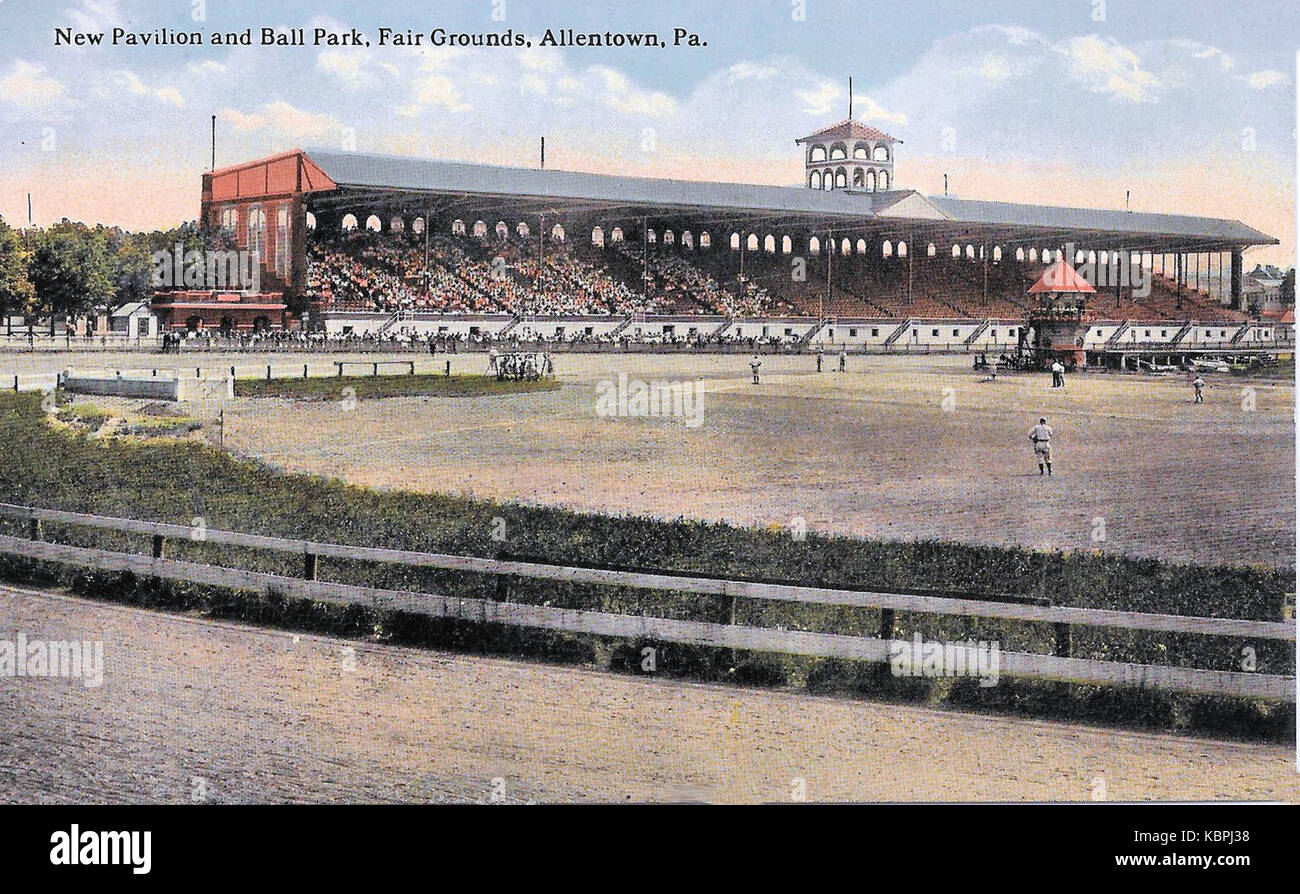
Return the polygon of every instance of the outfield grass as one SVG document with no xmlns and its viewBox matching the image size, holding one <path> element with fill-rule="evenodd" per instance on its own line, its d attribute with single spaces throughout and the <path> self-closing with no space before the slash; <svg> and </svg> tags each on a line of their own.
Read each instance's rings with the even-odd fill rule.
<svg viewBox="0 0 1300 894">
<path fill-rule="evenodd" d="M 235 381 L 236 397 L 270 397 L 306 400 L 340 400 L 350 396 L 357 399 L 413 396 L 470 397 L 502 395 L 557 390 L 561 385 L 554 379 L 530 381 L 502 381 L 488 375 L 440 375 L 419 374 L 309 378 L 242 378 Z"/>
<path fill-rule="evenodd" d="M 449 496 L 368 490 L 323 477 L 283 473 L 196 442 L 97 441 L 45 423 L 38 395 L 0 395 L 0 501 L 185 524 L 308 540 L 596 566 L 651 569 L 803 584 L 918 592 L 1044 596 L 1057 604 L 1167 613 L 1277 620 L 1294 571 L 1232 566 L 1199 566 L 1080 552 L 1044 552 L 943 542 L 891 542 L 809 534 L 801 541 L 785 533 L 704 522 L 607 516 Z M 746 656 L 738 662 L 725 650 L 659 644 L 659 673 L 874 693 L 1059 716 L 1142 721 L 1164 728 L 1198 728 L 1286 736 L 1294 733 L 1294 706 L 1005 679 L 991 691 L 968 685 L 970 681 L 892 680 L 879 666 L 768 655 Z M 348 632 L 395 631 L 407 641 L 589 662 L 636 671 L 640 643 L 609 644 L 601 659 L 589 643 L 561 634 L 434 622 L 408 616 L 372 616 L 362 611 L 344 614 Z M 1075 657 L 1239 670 L 1241 649 L 1250 645 L 1260 673 L 1294 673 L 1293 645 L 1281 642 L 1240 643 L 1212 637 L 1075 628 Z M 730 606 L 713 597 L 515 579 L 508 584 L 511 601 L 694 620 L 726 621 Z M 498 598 L 497 581 L 487 575 L 327 560 L 321 577 L 376 587 Z M 997 640 L 1005 650 L 1052 652 L 1053 626 L 898 613 L 897 636 Z M 740 600 L 735 622 L 874 637 L 881 621 L 878 610 Z M 295 557 L 177 541 L 172 556 L 291 575 L 302 572 Z M 240 597 L 238 616 L 264 623 L 301 623 L 314 611 L 333 618 L 327 607 L 286 606 L 282 600 Z M 51 537 L 71 543 L 138 552 L 148 550 L 148 540 L 111 532 L 48 525 Z M 156 585 L 69 573 L 59 579 L 117 599 Z M 232 598 L 155 597 L 160 605 L 234 612 Z M 25 563 L 0 557 L 0 574 L 24 574 Z M 21 524 L 0 521 L 0 531 L 20 533 Z"/>
</svg>

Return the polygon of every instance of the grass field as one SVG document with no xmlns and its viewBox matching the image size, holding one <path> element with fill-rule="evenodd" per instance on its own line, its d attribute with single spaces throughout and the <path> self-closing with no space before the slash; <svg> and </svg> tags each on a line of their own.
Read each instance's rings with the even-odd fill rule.
<svg viewBox="0 0 1300 894">
<path fill-rule="evenodd" d="M 1070 376 L 1065 389 L 1050 390 L 1048 376 L 1018 373 L 985 383 L 962 356 L 852 358 L 848 373 L 815 373 L 810 357 L 764 357 L 762 384 L 750 385 L 743 356 L 566 355 L 556 358 L 562 390 L 482 401 L 406 399 L 366 403 L 344 412 L 338 403 L 235 402 L 226 412 L 226 447 L 286 469 L 325 474 L 370 487 L 470 495 L 592 511 L 788 527 L 798 518 L 812 531 L 889 539 L 939 539 L 994 545 L 1092 551 L 1211 564 L 1224 562 L 1289 567 L 1295 560 L 1294 389 L 1291 383 L 1207 374 L 1206 404 L 1192 405 L 1190 389 L 1180 376 L 1096 374 Z M 613 418 L 596 414 L 597 385 L 623 373 L 634 380 L 701 381 L 703 423 L 694 429 L 673 418 Z M 1041 415 L 1055 427 L 1056 475 L 1039 478 L 1026 433 Z M 482 356 L 455 357 L 457 370 L 481 370 Z"/>
</svg>

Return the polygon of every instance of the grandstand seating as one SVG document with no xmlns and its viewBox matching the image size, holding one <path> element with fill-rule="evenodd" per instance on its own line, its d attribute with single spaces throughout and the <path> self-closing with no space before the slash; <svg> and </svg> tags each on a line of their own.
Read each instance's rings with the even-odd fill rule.
<svg viewBox="0 0 1300 894">
<path fill-rule="evenodd" d="M 555 315 L 628 315 L 636 313 L 726 316 L 789 316 L 904 319 L 1021 319 L 1032 306 L 1026 290 L 1041 272 L 1037 264 L 1005 259 L 988 262 L 940 256 L 908 258 L 818 253 L 804 255 L 803 278 L 795 278 L 791 254 L 746 250 L 742 276 L 740 252 L 723 246 L 691 250 L 681 246 L 619 241 L 605 245 L 512 237 L 430 234 L 426 270 L 424 237 L 413 234 L 376 234 L 365 231 L 311 240 L 308 253 L 310 294 L 335 309 L 393 312 L 414 310 Z M 1118 296 L 1104 287 L 1089 303 L 1087 318 L 1159 322 L 1188 321 L 1242 322 L 1247 315 L 1222 306 L 1205 291 L 1185 289 L 1181 299 L 1172 280 L 1154 275 L 1150 295 L 1135 298 L 1127 287 Z M 827 263 L 832 265 L 831 285 L 827 286 Z"/>
</svg>

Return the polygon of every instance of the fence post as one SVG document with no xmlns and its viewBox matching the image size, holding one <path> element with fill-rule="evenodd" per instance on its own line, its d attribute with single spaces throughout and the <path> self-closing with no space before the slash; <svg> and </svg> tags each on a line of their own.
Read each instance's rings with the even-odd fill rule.
<svg viewBox="0 0 1300 894">
<path fill-rule="evenodd" d="M 13 378 L 13 389 L 16 394 L 19 390 L 19 377 L 16 373 Z"/>
<path fill-rule="evenodd" d="M 29 521 L 29 539 L 35 541 L 43 540 L 43 533 L 41 519 L 32 517 Z"/>
<path fill-rule="evenodd" d="M 378 362 L 372 364 L 372 377 L 377 377 L 378 373 Z"/>
<path fill-rule="evenodd" d="M 496 574 L 496 601 L 501 602 L 509 602 L 509 584 L 508 575 L 502 574 Z"/>
<path fill-rule="evenodd" d="M 1055 655 L 1058 657 L 1070 657 L 1072 644 L 1071 629 L 1070 624 L 1063 622 L 1058 622 L 1054 624 L 1055 634 Z"/>
<path fill-rule="evenodd" d="M 304 554 L 304 560 L 303 575 L 306 580 L 313 581 L 317 579 L 318 567 L 318 555 L 313 553 L 308 552 Z"/>
<path fill-rule="evenodd" d="M 152 556 L 156 559 L 164 559 L 165 537 L 160 534 L 154 534 L 152 537 Z"/>
<path fill-rule="evenodd" d="M 409 375 L 414 376 L 415 374 L 415 362 L 412 360 L 409 364 Z"/>
<path fill-rule="evenodd" d="M 879 638 L 886 640 L 890 640 L 894 637 L 895 627 L 895 613 L 894 609 L 888 608 L 882 608 L 881 612 Z"/>
<path fill-rule="evenodd" d="M 445 376 L 449 377 L 451 374 L 451 363 L 449 359 L 445 366 Z"/>
<path fill-rule="evenodd" d="M 303 377 L 304 379 L 308 378 L 308 366 L 305 362 L 303 368 Z"/>
</svg>

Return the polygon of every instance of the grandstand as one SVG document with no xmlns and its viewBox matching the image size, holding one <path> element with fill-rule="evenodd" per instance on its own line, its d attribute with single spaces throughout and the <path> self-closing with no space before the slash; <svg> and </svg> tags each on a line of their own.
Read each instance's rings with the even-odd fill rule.
<svg viewBox="0 0 1300 894">
<path fill-rule="evenodd" d="M 975 201 L 892 187 L 897 140 L 856 122 L 845 122 L 798 140 L 807 155 L 807 188 L 628 177 L 462 163 L 314 149 L 292 151 L 214 171 L 203 176 L 202 222 L 263 254 L 265 291 L 284 295 L 280 326 L 353 333 L 613 340 L 617 338 L 722 340 L 760 337 L 805 344 L 811 338 L 867 348 L 986 349 L 1014 345 L 1032 324 L 1033 303 L 1026 293 L 1048 262 L 1072 250 L 1076 263 L 1133 264 L 1150 274 L 1150 291 L 1125 283 L 1101 286 L 1082 314 L 1089 354 L 1141 348 L 1258 350 L 1292 342 L 1291 326 L 1247 316 L 1242 293 L 1242 252 L 1278 241 L 1236 220 Z M 169 328 L 223 327 L 233 321 L 215 296 L 185 294 L 186 314 L 164 312 L 175 292 L 158 300 Z M 1216 276 L 1230 305 L 1187 283 L 1193 265 L 1198 284 Z"/>
</svg>

